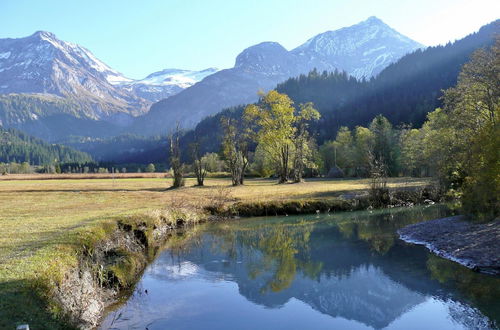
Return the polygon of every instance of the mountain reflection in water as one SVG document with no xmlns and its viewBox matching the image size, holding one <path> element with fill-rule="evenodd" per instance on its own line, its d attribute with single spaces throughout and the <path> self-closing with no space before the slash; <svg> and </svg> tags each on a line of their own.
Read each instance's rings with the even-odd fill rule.
<svg viewBox="0 0 500 330">
<path fill-rule="evenodd" d="M 398 239 L 395 231 L 407 224 L 448 215 L 449 211 L 444 206 L 432 206 L 367 212 L 353 212 L 314 216 L 257 218 L 210 224 L 179 247 L 164 251 L 146 271 L 134 294 L 127 303 L 109 315 L 103 323 L 103 329 L 237 329 L 320 329 L 325 328 L 374 329 L 419 329 L 428 328 L 445 329 L 494 328 L 499 319 L 500 279 L 475 273 L 461 266 L 428 253 L 425 248 L 407 244 Z"/>
</svg>

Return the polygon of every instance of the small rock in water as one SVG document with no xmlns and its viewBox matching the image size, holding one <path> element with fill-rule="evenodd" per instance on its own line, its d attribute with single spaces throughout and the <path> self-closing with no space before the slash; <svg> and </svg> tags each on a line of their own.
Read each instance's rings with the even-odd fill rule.
<svg viewBox="0 0 500 330">
<path fill-rule="evenodd" d="M 144 292 L 146 293 L 144 294 L 148 294 L 148 290 L 146 288 Z"/>
</svg>

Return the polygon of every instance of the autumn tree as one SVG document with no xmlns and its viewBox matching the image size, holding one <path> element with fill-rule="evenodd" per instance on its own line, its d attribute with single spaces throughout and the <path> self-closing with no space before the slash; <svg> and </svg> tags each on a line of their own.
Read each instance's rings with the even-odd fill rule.
<svg viewBox="0 0 500 330">
<path fill-rule="evenodd" d="M 205 177 L 208 171 L 208 164 L 205 158 L 201 155 L 200 148 L 200 144 L 197 138 L 190 146 L 191 155 L 193 163 L 193 170 L 197 179 L 197 186 L 203 186 Z"/>
<path fill-rule="evenodd" d="M 224 164 L 217 153 L 206 153 L 202 158 L 202 160 L 206 166 L 207 171 L 212 173 L 217 172 L 221 172 L 223 169 Z"/>
<path fill-rule="evenodd" d="M 147 165 L 145 171 L 149 173 L 152 173 L 156 171 L 155 165 L 151 163 Z"/>
<path fill-rule="evenodd" d="M 379 163 L 383 164 L 389 175 L 394 176 L 398 174 L 399 168 L 399 163 L 398 152 L 399 154 L 397 139 L 391 123 L 383 115 L 378 115 L 371 121 L 369 128 L 373 135 L 373 150 L 372 150 L 374 159 Z"/>
<path fill-rule="evenodd" d="M 350 176 L 354 175 L 354 139 L 352 134 L 348 127 L 342 126 L 337 133 L 336 138 L 334 142 L 335 161 L 337 166 L 342 169 L 343 173 Z"/>
<path fill-rule="evenodd" d="M 220 120 L 224 131 L 224 134 L 222 144 L 222 152 L 225 163 L 230 172 L 232 180 L 232 184 L 235 186 L 243 184 L 245 172 L 249 163 L 248 157 L 249 151 L 248 140 L 246 132 L 238 128 L 236 120 L 224 117 Z"/>
<path fill-rule="evenodd" d="M 353 154 L 355 171 L 355 176 L 361 177 L 365 177 L 369 175 L 370 171 L 370 152 L 373 148 L 374 142 L 374 136 L 372 132 L 367 127 L 357 126 L 354 131 L 354 150 Z"/>
<path fill-rule="evenodd" d="M 294 107 L 293 102 L 287 95 L 279 93 L 273 90 L 263 96 L 258 104 L 249 105 L 245 108 L 244 115 L 246 121 L 253 123 L 257 126 L 255 134 L 253 138 L 257 143 L 275 169 L 279 179 L 279 183 L 286 183 L 294 174 L 294 179 L 300 180 L 302 174 L 297 173 L 302 171 L 307 154 L 309 135 L 306 130 L 307 126 L 307 122 L 319 118 L 319 114 L 313 107 L 311 103 L 300 105 L 298 110 Z"/>
<path fill-rule="evenodd" d="M 331 168 L 332 168 L 337 165 L 336 164 L 336 146 L 334 141 L 325 141 L 319 148 L 319 152 L 321 156 L 322 163 L 322 167 L 321 169 L 323 173 L 324 174 L 328 174 Z"/>
<path fill-rule="evenodd" d="M 180 141 L 181 133 L 180 127 L 181 126 L 177 125 L 175 131 L 169 135 L 170 157 L 170 164 L 173 174 L 174 181 L 172 187 L 176 188 L 184 186 L 184 181 L 183 174 L 184 166 L 182 162 L 181 157 Z"/>
<path fill-rule="evenodd" d="M 425 150 L 424 140 L 426 129 L 403 129 L 400 134 L 401 156 L 401 165 L 405 175 L 421 177 L 422 176 L 428 176 L 431 174 L 429 165 L 424 156 L 424 148 Z"/>
<path fill-rule="evenodd" d="M 311 137 L 308 130 L 309 122 L 313 120 L 318 120 L 320 116 L 319 112 L 315 110 L 312 103 L 308 103 L 299 105 L 299 113 L 295 120 L 296 130 L 295 136 L 293 137 L 294 145 L 293 170 L 293 178 L 295 183 L 301 182 L 304 171 L 306 167 L 315 167 L 315 164 L 313 160 L 313 153 L 316 148 L 315 142 Z"/>
</svg>

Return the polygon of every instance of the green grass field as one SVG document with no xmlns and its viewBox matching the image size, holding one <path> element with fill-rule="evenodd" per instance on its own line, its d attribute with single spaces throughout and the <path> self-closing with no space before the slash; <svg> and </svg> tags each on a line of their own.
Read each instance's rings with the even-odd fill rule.
<svg viewBox="0 0 500 330">
<path fill-rule="evenodd" d="M 36 322 L 37 318 L 44 318 L 44 311 L 39 311 L 31 316 L 31 320 L 17 320 L 15 315 L 23 315 L 17 308 L 28 308 L 32 304 L 35 311 L 37 302 L 27 302 L 29 295 L 21 294 L 36 277 L 38 272 L 50 263 L 68 258 L 68 247 L 76 241 L 74 233 L 109 219 L 126 215 L 138 214 L 179 204 L 195 207 L 202 207 L 211 203 L 224 187 L 224 195 L 231 201 L 247 201 L 324 198 L 331 197 L 347 192 L 366 190 L 370 181 L 366 179 L 340 180 L 312 180 L 303 183 L 279 185 L 273 180 L 249 179 L 244 186 L 230 187 L 230 179 L 206 179 L 206 187 L 194 187 L 195 179 L 186 179 L 186 187 L 174 190 L 167 190 L 171 183 L 171 179 L 159 178 L 142 178 L 126 179 L 36 180 L 0 181 L 0 328 L 13 327 L 15 322 Z M 429 182 L 425 179 L 414 179 L 398 178 L 389 180 L 389 187 L 420 186 Z"/>
</svg>

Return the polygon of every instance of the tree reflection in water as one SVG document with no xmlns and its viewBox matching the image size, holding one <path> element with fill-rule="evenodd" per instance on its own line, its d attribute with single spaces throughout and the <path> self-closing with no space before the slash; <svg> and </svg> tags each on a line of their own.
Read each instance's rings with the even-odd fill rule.
<svg viewBox="0 0 500 330">
<path fill-rule="evenodd" d="M 500 279 L 475 273 L 461 266 L 430 254 L 424 247 L 407 244 L 397 238 L 396 230 L 411 223 L 450 215 L 446 208 L 435 206 L 363 212 L 351 212 L 314 216 L 254 218 L 208 224 L 182 244 L 164 251 L 145 273 L 144 286 L 154 286 L 163 291 L 154 305 L 149 306 L 143 298 L 134 296 L 119 313 L 128 319 L 135 319 L 140 326 L 143 319 L 157 320 L 158 328 L 186 324 L 182 314 L 172 316 L 170 311 L 184 294 L 188 297 L 196 296 L 199 302 L 190 298 L 184 307 L 195 304 L 210 305 L 208 309 L 200 306 L 189 320 L 202 328 L 209 321 L 221 316 L 228 325 L 243 322 L 254 325 L 265 323 L 270 328 L 271 319 L 265 317 L 261 309 L 247 306 L 264 306 L 266 311 L 280 310 L 287 315 L 285 319 L 300 318 L 295 327 L 312 322 L 318 322 L 318 316 L 306 316 L 311 309 L 331 318 L 331 325 L 339 325 L 340 320 L 351 320 L 372 328 L 383 328 L 393 324 L 395 328 L 405 328 L 413 323 L 405 320 L 405 316 L 429 319 L 432 325 L 440 324 L 440 328 L 494 328 L 499 316 Z M 292 301 L 300 301 L 310 307 L 290 312 L 287 308 Z M 246 298 L 246 303 L 235 303 L 241 296 Z M 236 283 L 238 292 L 229 290 Z M 273 321 L 283 314 L 273 314 Z M 242 315 L 248 315 L 248 320 L 241 320 Z M 245 314 L 237 314 L 243 307 Z M 207 296 L 202 292 L 214 292 Z"/>
</svg>

